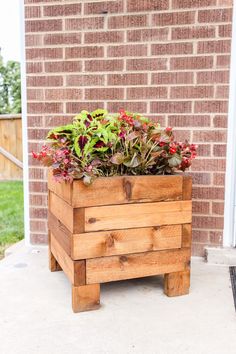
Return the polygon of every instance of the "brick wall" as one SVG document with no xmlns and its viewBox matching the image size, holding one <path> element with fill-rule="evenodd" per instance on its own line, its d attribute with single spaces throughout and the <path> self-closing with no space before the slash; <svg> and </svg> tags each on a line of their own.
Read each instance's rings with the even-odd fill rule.
<svg viewBox="0 0 236 354">
<path fill-rule="evenodd" d="M 193 255 L 203 255 L 204 245 L 220 245 L 222 241 L 225 162 L 230 50 L 231 36 L 232 0 L 113 0 L 101 1 L 25 0 L 25 11 L 27 74 L 28 118 L 29 151 L 36 150 L 40 147 L 49 128 L 69 122 L 72 116 L 83 109 L 91 110 L 104 107 L 113 112 L 123 107 L 129 110 L 142 112 L 159 121 L 163 126 L 174 125 L 177 137 L 181 140 L 185 138 L 199 144 L 199 157 L 193 164 L 192 173 L 194 181 Z M 30 223 L 32 243 L 47 243 L 46 215 L 47 194 L 46 173 L 30 156 Z"/>
</svg>

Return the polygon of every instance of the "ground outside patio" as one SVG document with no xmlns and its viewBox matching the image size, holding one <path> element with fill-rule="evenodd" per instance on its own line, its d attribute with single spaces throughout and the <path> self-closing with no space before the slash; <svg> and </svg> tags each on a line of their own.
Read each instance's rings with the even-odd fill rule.
<svg viewBox="0 0 236 354">
<path fill-rule="evenodd" d="M 47 266 L 48 262 L 48 251 L 46 247 L 26 248 L 21 242 L 12 253 L 0 262 L 0 284 L 4 284 L 0 289 L 0 354 L 75 354 L 127 354 L 131 353 L 142 354 L 181 354 L 185 353 L 196 354 L 234 354 L 236 346 L 236 319 L 228 266 L 209 265 L 199 258 L 194 258 L 192 264 L 191 290 L 190 295 L 172 298 L 166 297 L 163 293 L 162 277 L 159 276 L 105 284 L 101 285 L 101 309 L 94 311 L 74 314 L 70 306 L 71 288 L 69 282 L 63 272 L 50 273 Z"/>
</svg>

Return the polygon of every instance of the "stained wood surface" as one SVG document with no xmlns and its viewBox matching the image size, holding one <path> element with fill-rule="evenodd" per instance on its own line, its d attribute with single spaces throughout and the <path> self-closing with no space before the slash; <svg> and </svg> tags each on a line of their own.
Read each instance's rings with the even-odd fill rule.
<svg viewBox="0 0 236 354">
<path fill-rule="evenodd" d="M 192 177 L 190 176 L 183 176 L 183 198 L 181 199 L 186 200 L 191 200 L 192 198 Z"/>
<path fill-rule="evenodd" d="M 173 296 L 177 296 L 184 295 L 189 293 L 190 283 L 190 270 L 186 270 L 184 271 L 178 272 L 174 272 L 169 274 L 165 274 L 164 279 L 164 291 L 166 295 L 171 297 Z"/>
<path fill-rule="evenodd" d="M 192 215 L 191 211 L 192 209 L 192 205 L 191 201 L 174 201 L 172 202 L 165 202 L 145 203 L 133 204 L 131 205 L 127 204 L 123 205 L 95 207 L 85 208 L 85 232 L 105 230 L 125 229 L 132 228 L 156 226 L 178 224 L 191 223 Z M 75 216 L 75 224 L 78 222 Z"/>
<path fill-rule="evenodd" d="M 51 251 L 55 258 L 62 268 L 64 272 L 68 277 L 72 284 L 77 286 L 80 285 L 84 285 L 85 283 L 85 261 L 73 261 L 68 255 L 65 250 L 64 250 L 56 239 L 54 235 L 50 231 L 50 245 Z"/>
<path fill-rule="evenodd" d="M 190 224 L 183 224 L 182 227 L 182 247 L 191 247 L 192 239 L 192 225 Z"/>
<path fill-rule="evenodd" d="M 48 212 L 48 228 L 53 234 L 56 239 L 69 256 L 71 256 L 71 249 L 72 235 L 71 233 L 60 220 L 58 220 L 49 210 Z"/>
<path fill-rule="evenodd" d="M 91 259 L 86 260 L 86 284 L 100 283 L 125 279 L 137 278 L 142 277 L 187 270 L 189 266 L 190 255 L 191 255 L 190 249 L 186 249 L 169 250 L 148 252 L 123 256 L 104 257 Z"/>
<path fill-rule="evenodd" d="M 93 310 L 98 309 L 100 306 L 100 284 L 90 284 L 92 285 L 76 286 L 72 286 L 72 308 L 74 312 L 79 312 Z"/>
<path fill-rule="evenodd" d="M 105 205 L 124 204 L 129 203 L 162 201 L 175 200 L 182 200 L 183 176 L 178 175 L 166 176 L 127 176 L 105 177 L 100 177 L 95 180 L 91 186 L 85 186 L 81 180 L 74 180 L 73 184 L 65 183 L 57 183 L 52 179 L 52 175 L 50 173 L 48 183 L 49 189 L 76 208 L 83 207 Z"/>
<path fill-rule="evenodd" d="M 182 225 L 169 225 L 165 226 L 134 229 L 118 230 L 77 234 L 73 235 L 72 248 L 71 255 L 72 259 L 83 259 L 107 256 L 118 255 L 142 252 L 154 250 L 172 249 L 181 247 L 182 237 Z"/>
<path fill-rule="evenodd" d="M 48 253 L 49 259 L 49 270 L 52 272 L 61 271 L 62 269 L 61 267 L 54 256 L 51 251 L 51 245 L 50 236 L 50 232 L 48 233 L 49 245 Z"/>
</svg>

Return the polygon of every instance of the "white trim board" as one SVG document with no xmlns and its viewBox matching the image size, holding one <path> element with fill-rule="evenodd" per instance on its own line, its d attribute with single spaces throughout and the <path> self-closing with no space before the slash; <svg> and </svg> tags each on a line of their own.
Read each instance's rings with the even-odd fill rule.
<svg viewBox="0 0 236 354">
<path fill-rule="evenodd" d="M 235 232 L 234 228 L 235 218 L 235 211 L 234 213 L 236 198 L 236 186 L 235 188 L 236 180 L 236 6 L 234 6 L 233 11 L 233 28 L 232 33 L 231 54 L 230 77 L 229 107 L 228 114 L 228 121 L 227 144 L 226 169 L 225 192 L 225 201 L 224 220 L 224 224 L 223 245 L 226 247 L 230 247 L 235 246 Z"/>
<path fill-rule="evenodd" d="M 26 71 L 25 48 L 25 34 L 24 11 L 24 1 L 18 0 L 20 9 L 20 22 L 21 44 L 21 86 L 22 108 L 22 131 L 23 153 L 23 173 L 24 195 L 24 218 L 25 240 L 25 245 L 30 247 L 30 230 L 29 207 L 29 189 L 28 166 L 28 144 L 27 121 L 27 109 L 26 86 Z"/>
</svg>

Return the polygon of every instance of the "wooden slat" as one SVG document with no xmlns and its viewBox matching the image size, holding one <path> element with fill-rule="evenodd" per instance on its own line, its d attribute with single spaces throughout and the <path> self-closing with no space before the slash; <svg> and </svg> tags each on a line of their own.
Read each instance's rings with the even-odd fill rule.
<svg viewBox="0 0 236 354">
<path fill-rule="evenodd" d="M 83 207 L 105 205 L 124 204 L 128 203 L 161 201 L 176 200 L 182 200 L 182 181 L 183 177 L 178 175 L 172 176 L 127 176 L 105 177 L 100 177 L 95 180 L 91 186 L 85 186 L 81 180 L 74 181 L 73 184 L 65 183 L 56 183 L 54 182 L 50 173 L 49 178 L 49 189 L 58 195 L 76 208 Z"/>
<path fill-rule="evenodd" d="M 164 279 L 164 293 L 168 296 L 172 297 L 173 296 L 178 296 L 185 295 L 189 293 L 190 283 L 190 270 L 186 270 L 184 271 L 178 272 L 174 272 L 169 274 L 165 274 Z"/>
<path fill-rule="evenodd" d="M 59 243 L 63 248 L 70 257 L 71 255 L 71 247 L 72 235 L 70 231 L 62 224 L 60 220 L 58 220 L 49 210 L 48 213 L 48 227 L 51 232 L 52 232 Z"/>
<path fill-rule="evenodd" d="M 145 203 L 110 206 L 93 207 L 85 209 L 85 232 L 105 230 L 125 229 L 132 228 L 156 226 L 178 224 L 191 223 L 191 201 L 176 201 L 172 202 L 165 202 Z M 76 210 L 75 211 L 75 224 L 77 223 Z"/>
<path fill-rule="evenodd" d="M 183 176 L 183 200 L 191 200 L 192 198 L 192 177 L 190 176 Z"/>
<path fill-rule="evenodd" d="M 75 313 L 85 311 L 94 310 L 99 308 L 100 306 L 100 284 L 90 284 L 92 285 L 76 286 L 72 286 L 72 306 L 73 310 Z"/>
<path fill-rule="evenodd" d="M 190 249 L 184 248 L 186 249 L 169 250 L 148 252 L 123 256 L 117 256 L 97 258 L 86 260 L 86 284 L 100 283 L 125 279 L 135 278 L 181 271 L 185 270 L 189 268 L 190 253 Z"/>
<path fill-rule="evenodd" d="M 71 255 L 72 259 L 83 259 L 107 256 L 118 255 L 142 252 L 154 250 L 181 248 L 182 234 L 182 225 L 170 225 L 166 226 L 155 227 L 135 229 L 118 230 L 77 234 L 72 236 L 73 239 Z"/>
<path fill-rule="evenodd" d="M 84 285 L 85 283 L 85 261 L 74 261 L 70 258 L 66 252 L 60 245 L 51 231 L 50 236 L 50 245 L 51 251 L 54 256 L 59 264 L 62 268 L 64 272 L 68 277 L 72 284 L 77 286 L 80 285 Z"/>
<path fill-rule="evenodd" d="M 183 227 L 182 231 L 182 247 L 191 247 L 192 239 L 192 225 L 190 224 L 185 224 L 181 226 Z"/>
</svg>

